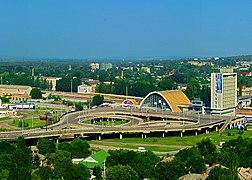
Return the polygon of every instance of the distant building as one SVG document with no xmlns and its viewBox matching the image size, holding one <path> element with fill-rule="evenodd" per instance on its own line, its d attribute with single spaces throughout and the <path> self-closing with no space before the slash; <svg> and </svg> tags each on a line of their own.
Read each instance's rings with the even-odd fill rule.
<svg viewBox="0 0 252 180">
<path fill-rule="evenodd" d="M 146 72 L 149 73 L 150 73 L 150 68 L 148 67 L 142 67 L 141 69 Z"/>
<path fill-rule="evenodd" d="M 112 64 L 110 63 L 101 63 L 100 66 L 100 70 L 104 70 L 107 71 L 107 70 L 112 68 Z"/>
<path fill-rule="evenodd" d="M 54 91 L 56 90 L 57 81 L 63 78 L 57 77 L 43 77 L 43 79 L 45 79 L 51 86 L 51 90 Z"/>
<path fill-rule="evenodd" d="M 95 71 L 93 70 L 99 69 L 99 63 L 91 63 L 90 65 L 91 71 Z"/>
<path fill-rule="evenodd" d="M 251 72 L 237 72 L 238 75 L 245 76 L 251 76 Z"/>
<path fill-rule="evenodd" d="M 212 113 L 221 114 L 228 114 L 235 115 L 235 109 L 237 105 L 237 73 L 233 73 L 232 70 L 228 69 L 221 69 L 220 73 L 212 73 L 211 76 L 211 105 Z"/>
<path fill-rule="evenodd" d="M 94 93 L 95 91 L 95 87 L 89 85 L 83 84 L 81 85 L 79 85 L 77 91 L 79 93 L 85 94 L 88 93 Z"/>
<path fill-rule="evenodd" d="M 0 88 L 0 94 L 3 95 L 18 94 L 25 94 L 29 95 L 32 89 L 30 86 L 14 85 L 2 85 L 1 83 Z"/>
</svg>

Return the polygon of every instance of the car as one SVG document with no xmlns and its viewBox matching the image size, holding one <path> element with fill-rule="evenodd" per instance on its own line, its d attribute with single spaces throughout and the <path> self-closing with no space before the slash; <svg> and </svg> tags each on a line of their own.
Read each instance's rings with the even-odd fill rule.
<svg viewBox="0 0 252 180">
<path fill-rule="evenodd" d="M 136 151 L 141 152 L 146 152 L 146 151 L 145 147 L 138 147 L 138 150 Z"/>
</svg>

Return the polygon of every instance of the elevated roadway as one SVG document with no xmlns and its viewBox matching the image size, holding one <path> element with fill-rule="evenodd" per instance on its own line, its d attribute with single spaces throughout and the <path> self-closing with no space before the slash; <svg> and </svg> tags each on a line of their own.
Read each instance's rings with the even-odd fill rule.
<svg viewBox="0 0 252 180">
<path fill-rule="evenodd" d="M 2 132 L 0 134 L 0 139 L 5 140 L 11 140 L 15 139 L 19 136 L 23 136 L 27 139 L 46 137 L 59 139 L 59 137 L 68 136 L 97 136 L 100 140 L 103 135 L 116 134 L 119 138 L 123 138 L 123 135 L 129 133 L 137 133 L 142 134 L 142 138 L 146 138 L 147 134 L 158 133 L 164 137 L 169 132 L 179 132 L 181 137 L 187 132 L 194 132 L 196 136 L 199 133 L 207 133 L 212 130 L 218 131 L 227 122 L 230 127 L 235 124 L 244 122 L 244 117 L 233 118 L 229 117 L 205 115 L 185 113 L 173 113 L 167 111 L 163 112 L 151 110 L 147 111 L 133 110 L 118 108 L 104 107 L 100 108 L 82 111 L 69 113 L 61 117 L 60 121 L 43 129 L 38 128 L 34 129 L 20 131 Z M 127 124 L 116 126 L 101 126 L 82 123 L 86 120 L 96 119 L 99 118 L 121 118 L 131 121 Z"/>
</svg>

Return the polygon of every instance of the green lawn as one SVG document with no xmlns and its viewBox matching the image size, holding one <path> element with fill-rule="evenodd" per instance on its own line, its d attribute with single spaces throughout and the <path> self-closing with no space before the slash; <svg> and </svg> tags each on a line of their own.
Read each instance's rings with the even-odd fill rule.
<svg viewBox="0 0 252 180">
<path fill-rule="evenodd" d="M 32 119 L 27 119 L 23 120 L 24 125 L 26 123 L 28 123 L 28 126 L 24 127 L 26 129 L 32 128 L 32 123 L 34 128 L 36 127 L 45 126 L 46 124 L 46 121 L 42 121 L 38 118 L 34 118 Z M 8 124 L 11 126 L 19 127 L 20 123 L 22 120 L 14 120 Z M 51 124 L 53 122 L 48 122 L 47 124 Z"/>
<path fill-rule="evenodd" d="M 212 132 L 208 134 L 200 134 L 197 136 L 182 136 L 184 137 L 176 136 L 167 136 L 163 138 L 164 137 L 148 137 L 148 134 L 146 139 L 142 139 L 141 137 L 137 138 L 125 138 L 121 139 L 117 138 L 113 139 L 107 139 L 99 141 L 102 142 L 111 142 L 128 143 L 147 144 L 155 144 L 158 146 L 159 144 L 166 145 L 170 145 L 187 146 L 191 146 L 195 145 L 199 142 L 204 138 L 210 138 L 214 144 L 218 145 L 219 143 L 223 141 L 227 141 L 233 139 L 235 139 L 240 136 L 244 137 L 244 138 L 252 136 L 252 130 L 247 130 L 243 135 L 239 134 L 239 130 L 231 129 L 233 130 L 227 130 L 221 135 L 217 132 Z M 232 135 L 233 136 L 228 136 L 229 131 Z"/>
<path fill-rule="evenodd" d="M 103 122 L 99 121 L 97 121 L 96 120 L 95 125 L 98 125 L 103 126 L 101 125 L 106 126 L 115 126 L 122 125 L 122 121 L 120 120 L 115 120 L 112 122 L 111 123 L 111 119 L 110 121 L 101 121 Z M 91 120 L 84 120 L 83 123 L 87 124 L 91 124 Z M 127 120 L 125 122 L 125 119 L 123 124 L 130 122 Z"/>
<path fill-rule="evenodd" d="M 121 143 L 105 144 L 101 142 L 103 141 L 98 141 L 90 143 L 92 144 L 101 145 L 105 145 L 107 146 L 120 148 L 125 149 L 123 148 L 128 149 L 132 149 L 137 150 L 139 146 L 133 144 Z M 182 148 L 170 147 L 165 147 L 155 146 L 141 145 L 141 147 L 145 147 L 146 150 L 161 152 L 167 152 L 179 150 Z"/>
<path fill-rule="evenodd" d="M 12 119 L 8 116 L 0 118 L 0 122 L 1 121 Z"/>
</svg>

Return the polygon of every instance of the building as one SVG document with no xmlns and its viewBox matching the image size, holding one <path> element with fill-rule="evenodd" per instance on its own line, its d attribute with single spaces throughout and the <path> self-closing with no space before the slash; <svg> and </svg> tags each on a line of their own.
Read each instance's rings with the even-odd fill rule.
<svg viewBox="0 0 252 180">
<path fill-rule="evenodd" d="M 1 83 L 0 88 L 0 94 L 3 95 L 19 94 L 25 94 L 29 95 L 32 89 L 30 86 L 16 85 L 2 85 Z"/>
<path fill-rule="evenodd" d="M 94 86 L 90 86 L 85 84 L 81 84 L 83 85 L 79 85 L 77 91 L 79 93 L 85 94 L 88 93 L 94 93 L 95 91 L 95 87 Z"/>
<path fill-rule="evenodd" d="M 101 63 L 100 66 L 100 70 L 104 70 L 107 71 L 107 70 L 112 68 L 112 64 L 110 63 Z"/>
<path fill-rule="evenodd" d="M 110 156 L 109 153 L 108 153 L 102 149 L 100 150 L 94 154 L 91 155 L 81 161 L 80 163 L 84 165 L 89 169 L 93 169 L 95 166 L 99 166 L 100 168 L 104 170 L 105 166 L 105 162 L 108 156 Z"/>
<path fill-rule="evenodd" d="M 162 110 L 169 110 L 173 112 L 181 112 L 188 108 L 188 107 L 192 105 L 189 99 L 188 98 L 182 91 L 178 90 L 169 90 L 171 91 L 167 91 L 153 92 L 149 93 L 142 101 L 140 105 L 141 108 L 149 109 Z"/>
<path fill-rule="evenodd" d="M 54 91 L 56 90 L 57 81 L 63 78 L 57 77 L 44 77 L 49 84 L 51 84 L 51 90 Z"/>
<path fill-rule="evenodd" d="M 99 69 L 99 63 L 91 63 L 90 66 L 92 72 L 94 72 L 94 70 Z"/>
<path fill-rule="evenodd" d="M 233 73 L 230 69 L 221 69 L 220 73 L 212 73 L 211 76 L 211 104 L 212 114 L 218 114 L 235 115 L 235 109 L 237 105 L 237 73 Z"/>
<path fill-rule="evenodd" d="M 30 98 L 30 93 L 32 89 L 30 86 L 13 85 L 0 85 L 0 96 L 6 96 L 6 95 L 10 96 L 12 101 L 17 102 L 24 101 L 28 101 Z"/>
</svg>

